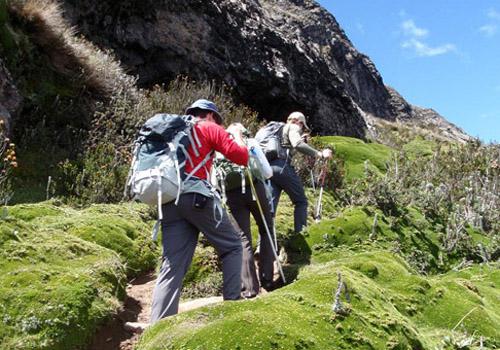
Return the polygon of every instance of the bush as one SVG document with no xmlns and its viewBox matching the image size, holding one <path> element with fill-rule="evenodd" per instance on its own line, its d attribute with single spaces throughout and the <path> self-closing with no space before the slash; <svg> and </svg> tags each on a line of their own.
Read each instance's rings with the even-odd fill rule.
<svg viewBox="0 0 500 350">
<path fill-rule="evenodd" d="M 62 164 L 63 176 L 60 180 L 60 191 L 70 194 L 74 199 L 87 203 L 94 202 L 115 202 L 123 199 L 123 190 L 132 157 L 132 150 L 133 142 L 140 128 L 147 119 L 158 113 L 163 112 L 177 114 L 184 114 L 186 107 L 199 98 L 207 98 L 213 100 L 217 105 L 225 119 L 226 124 L 233 122 L 241 122 L 251 130 L 255 131 L 259 125 L 256 117 L 256 113 L 244 106 L 237 105 L 233 102 L 229 90 L 214 83 L 197 83 L 184 78 L 179 78 L 166 87 L 156 86 L 150 91 L 141 91 L 137 94 L 132 94 L 127 90 L 122 90 L 113 95 L 109 104 L 101 104 L 93 119 L 91 129 L 82 159 L 78 162 L 72 162 L 68 161 Z"/>
<path fill-rule="evenodd" d="M 10 178 L 11 169 L 17 167 L 17 159 L 15 150 L 15 146 L 6 135 L 5 122 L 0 118 L 0 205 L 6 205 L 12 196 L 12 192 Z"/>
<path fill-rule="evenodd" d="M 476 229 L 493 236 L 500 228 L 500 168 L 499 164 L 500 154 L 500 147 L 496 145 L 483 146 L 477 140 L 460 145 L 454 144 L 442 145 L 430 156 L 409 156 L 404 152 L 394 155 L 384 175 L 366 168 L 365 175 L 339 192 L 339 196 L 344 205 L 373 205 L 382 210 L 385 215 L 399 217 L 408 206 L 415 206 L 428 218 L 441 227 L 442 239 L 442 248 L 448 253 L 470 254 L 478 248 L 469 246 L 468 228 Z"/>
</svg>

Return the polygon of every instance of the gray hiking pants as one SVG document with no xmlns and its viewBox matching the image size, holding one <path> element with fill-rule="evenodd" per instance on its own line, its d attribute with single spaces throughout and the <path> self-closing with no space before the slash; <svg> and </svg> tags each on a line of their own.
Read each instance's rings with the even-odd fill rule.
<svg viewBox="0 0 500 350">
<path fill-rule="evenodd" d="M 274 215 L 276 215 L 277 208 L 282 190 L 286 192 L 290 198 L 294 206 L 294 230 L 296 233 L 301 232 L 303 228 L 307 225 L 307 209 L 308 203 L 301 180 L 292 165 L 284 159 L 277 159 L 270 162 L 273 172 L 271 179 L 273 190 L 273 198 L 275 211 Z"/>
<path fill-rule="evenodd" d="M 256 271 L 252 246 L 252 242 L 250 216 L 252 214 L 258 226 L 260 238 L 259 271 L 259 276 L 262 286 L 272 282 L 273 278 L 274 256 L 272 250 L 272 244 L 274 244 L 274 238 L 272 226 L 272 215 L 270 209 L 270 205 L 266 195 L 264 184 L 262 182 L 254 180 L 255 189 L 257 193 L 257 197 L 261 205 L 266 222 L 270 231 L 272 242 L 270 242 L 257 202 L 252 196 L 251 187 L 247 186 L 243 195 L 241 187 L 227 192 L 227 203 L 234 218 L 243 232 L 242 238 L 243 248 L 243 261 L 241 274 L 243 295 L 247 297 L 251 297 L 259 294 L 259 282 Z"/>
<path fill-rule="evenodd" d="M 223 294 L 224 300 L 236 300 L 240 298 L 241 286 L 242 245 L 240 235 L 235 227 L 231 223 L 224 209 L 222 219 L 218 227 L 214 212 L 215 199 L 209 199 L 203 209 L 193 208 L 194 197 L 202 195 L 191 193 L 181 195 L 177 206 L 173 202 L 163 205 L 162 235 L 163 255 L 163 261 L 153 294 L 151 317 L 151 323 L 177 313 L 183 279 L 191 263 L 197 243 L 199 232 L 202 232 L 217 251 L 222 261 L 223 279 Z"/>
</svg>

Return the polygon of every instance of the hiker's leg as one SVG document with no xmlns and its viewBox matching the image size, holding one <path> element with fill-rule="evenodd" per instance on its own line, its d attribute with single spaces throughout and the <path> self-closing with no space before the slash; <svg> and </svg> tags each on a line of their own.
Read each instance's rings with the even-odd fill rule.
<svg viewBox="0 0 500 350">
<path fill-rule="evenodd" d="M 153 294 L 152 308 L 151 313 L 151 324 L 163 318 L 177 313 L 183 278 L 187 271 L 191 262 L 196 245 L 198 236 L 198 230 L 181 217 L 176 207 L 172 202 L 163 206 L 164 219 L 162 221 L 162 234 L 163 256 L 162 264 Z"/>
<path fill-rule="evenodd" d="M 301 232 L 303 228 L 307 225 L 307 209 L 308 203 L 300 177 L 297 174 L 293 166 L 289 165 L 285 167 L 283 173 L 287 179 L 286 183 L 283 189 L 288 195 L 294 205 L 294 230 L 296 233 Z"/>
<path fill-rule="evenodd" d="M 222 261 L 223 277 L 223 296 L 225 300 L 236 300 L 240 298 L 241 286 L 242 244 L 240 236 L 237 229 L 233 226 L 229 219 L 225 209 L 222 209 L 222 218 L 215 208 L 216 201 L 221 208 L 223 207 L 218 199 L 208 199 L 204 208 L 196 208 L 179 206 L 183 217 L 205 235 L 210 242 L 214 245 Z M 182 195 L 192 202 L 195 194 L 190 193 Z"/>
<path fill-rule="evenodd" d="M 283 189 L 283 184 L 287 182 L 283 175 L 284 169 L 287 165 L 285 160 L 277 159 L 270 163 L 273 171 L 273 175 L 270 180 L 271 180 L 273 207 L 274 208 L 273 217 L 276 217 L 278 204 L 279 204 L 279 200 Z"/>
<path fill-rule="evenodd" d="M 289 187 L 289 191 L 287 193 L 291 199 L 295 207 L 294 210 L 294 230 L 296 233 L 301 232 L 304 227 L 307 226 L 307 213 L 308 203 L 302 183 L 299 177 L 293 168 L 292 169 L 294 176 L 290 177 Z"/>
<path fill-rule="evenodd" d="M 272 166 L 273 170 L 273 176 L 271 180 L 273 187 L 273 196 L 276 188 L 278 190 L 284 190 L 288 195 L 294 205 L 294 228 L 295 232 L 300 232 L 303 227 L 307 225 L 307 198 L 306 198 L 302 183 L 294 168 L 290 164 L 283 160 L 274 161 Z"/>
<path fill-rule="evenodd" d="M 260 239 L 259 270 L 259 274 L 261 285 L 265 286 L 271 283 L 273 279 L 274 268 L 274 262 L 275 258 L 273 253 L 274 237 L 272 222 L 273 221 L 269 203 L 267 199 L 265 189 L 263 183 L 256 181 L 255 186 L 258 200 L 261 206 L 265 221 L 266 221 L 270 236 L 269 238 L 260 210 L 256 201 L 252 201 L 251 210 L 252 214 L 258 226 Z"/>
<path fill-rule="evenodd" d="M 249 187 L 244 195 L 240 188 L 227 192 L 227 203 L 237 224 L 242 231 L 242 235 L 241 237 L 243 252 L 241 277 L 242 281 L 242 292 L 245 297 L 251 297 L 257 295 L 259 291 L 259 284 L 257 276 L 253 254 L 252 243 L 249 205 L 252 200 L 252 196 Z"/>
</svg>

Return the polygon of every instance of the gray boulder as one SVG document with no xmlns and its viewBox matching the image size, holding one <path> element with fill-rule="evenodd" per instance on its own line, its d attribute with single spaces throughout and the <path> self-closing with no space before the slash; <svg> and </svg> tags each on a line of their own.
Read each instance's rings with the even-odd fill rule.
<svg viewBox="0 0 500 350">
<path fill-rule="evenodd" d="M 5 124 L 8 132 L 10 131 L 12 124 L 12 119 L 18 112 L 21 106 L 22 98 L 17 89 L 13 81 L 9 72 L 5 66 L 2 59 L 0 57 L 0 118 Z"/>
</svg>

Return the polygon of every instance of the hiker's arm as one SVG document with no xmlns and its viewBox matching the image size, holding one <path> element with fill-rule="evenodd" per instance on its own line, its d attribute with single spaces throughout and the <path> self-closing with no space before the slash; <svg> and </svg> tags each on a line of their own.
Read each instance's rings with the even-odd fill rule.
<svg viewBox="0 0 500 350">
<path fill-rule="evenodd" d="M 300 127 L 292 124 L 289 129 L 288 134 L 289 140 L 292 147 L 297 151 L 306 155 L 316 157 L 321 157 L 322 153 L 310 146 L 305 142 L 303 140 L 302 136 L 300 132 Z"/>
<path fill-rule="evenodd" d="M 212 147 L 217 151 L 221 153 L 229 160 L 239 165 L 247 166 L 248 162 L 249 156 L 247 147 L 242 144 L 241 145 L 231 138 L 230 134 L 225 131 L 222 127 L 218 126 L 215 129 L 215 127 L 211 130 L 212 140 Z"/>
</svg>

